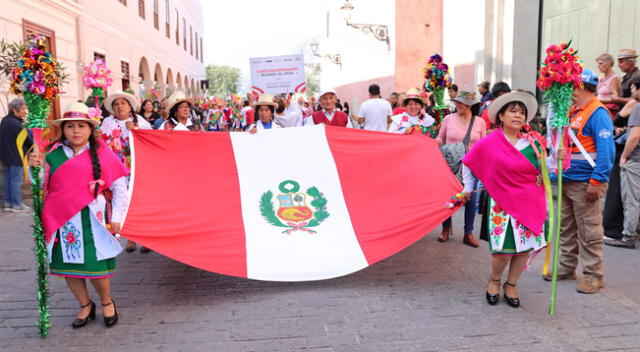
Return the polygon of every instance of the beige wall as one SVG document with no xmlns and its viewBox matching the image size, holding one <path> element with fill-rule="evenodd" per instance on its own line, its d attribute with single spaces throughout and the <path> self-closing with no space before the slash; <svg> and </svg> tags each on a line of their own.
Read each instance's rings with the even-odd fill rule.
<svg viewBox="0 0 640 352">
<path fill-rule="evenodd" d="M 572 39 L 572 46 L 578 50 L 585 67 L 590 69 L 597 73 L 597 66 L 594 60 L 601 54 L 607 52 L 615 56 L 620 49 L 629 47 L 640 51 L 640 0 L 565 0 L 563 1 L 544 1 L 543 14 L 542 55 L 544 59 L 544 50 L 549 44 L 562 42 Z M 615 67 L 617 73 L 621 72 Z"/>
<path fill-rule="evenodd" d="M 193 89 L 192 94 L 199 94 L 199 81 L 204 78 L 204 64 L 199 52 L 197 60 L 195 53 L 195 34 L 198 34 L 198 49 L 203 32 L 203 22 L 202 11 L 198 1 L 188 0 L 170 0 L 170 38 L 166 37 L 165 20 L 165 0 L 158 0 L 158 30 L 154 26 L 154 0 L 145 0 L 145 20 L 139 16 L 138 0 L 127 0 L 127 7 L 117 0 L 31 0 L 27 1 L 13 0 L 1 0 L 0 35 L 7 41 L 17 41 L 23 38 L 23 19 L 40 25 L 55 31 L 57 57 L 66 68 L 66 72 L 70 75 L 64 88 L 65 92 L 61 97 L 61 106 L 78 99 L 84 100 L 90 92 L 81 85 L 82 67 L 93 60 L 94 51 L 105 55 L 108 66 L 112 71 L 114 82 L 108 91 L 113 92 L 122 88 L 121 60 L 129 62 L 131 85 L 139 96 L 138 86 L 143 80 L 139 78 L 141 61 L 147 85 L 153 84 L 154 72 L 158 72 L 158 79 L 164 86 L 168 82 L 177 87 Z M 175 43 L 175 8 L 180 14 L 180 46 Z M 183 45 L 183 18 L 187 20 L 187 51 Z M 189 31 L 192 27 L 194 54 L 190 50 L 191 40 Z"/>
</svg>

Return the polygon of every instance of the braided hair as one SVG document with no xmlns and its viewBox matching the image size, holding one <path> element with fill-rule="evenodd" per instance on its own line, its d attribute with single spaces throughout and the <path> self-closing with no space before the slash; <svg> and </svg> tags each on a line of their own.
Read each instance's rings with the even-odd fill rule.
<svg viewBox="0 0 640 352">
<path fill-rule="evenodd" d="M 91 159 L 92 165 L 93 177 L 96 181 L 100 179 L 101 175 L 101 168 L 99 158 L 97 152 L 99 147 L 98 138 L 95 133 L 95 129 L 93 124 L 87 122 L 91 130 L 91 133 L 88 140 L 89 144 L 89 151 Z M 65 142 L 66 138 L 64 134 L 64 126 L 69 121 L 63 121 L 60 127 L 62 131 L 61 138 L 57 142 Z M 96 185 L 94 193 L 94 198 L 97 198 L 99 191 L 99 187 Z"/>
</svg>

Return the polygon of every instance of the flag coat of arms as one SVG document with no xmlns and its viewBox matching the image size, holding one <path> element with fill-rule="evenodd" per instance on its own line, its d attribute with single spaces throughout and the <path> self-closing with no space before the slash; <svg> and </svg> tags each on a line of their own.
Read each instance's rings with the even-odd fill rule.
<svg viewBox="0 0 640 352">
<path fill-rule="evenodd" d="M 139 130 L 133 131 L 132 156 L 131 201 L 121 234 L 166 256 L 198 268 L 227 275 L 273 281 L 301 281 L 333 278 L 360 270 L 400 251 L 424 236 L 455 211 L 444 205 L 463 189 L 446 164 L 433 140 L 421 135 L 400 135 L 319 125 L 314 126 L 260 131 L 255 134 Z"/>
</svg>

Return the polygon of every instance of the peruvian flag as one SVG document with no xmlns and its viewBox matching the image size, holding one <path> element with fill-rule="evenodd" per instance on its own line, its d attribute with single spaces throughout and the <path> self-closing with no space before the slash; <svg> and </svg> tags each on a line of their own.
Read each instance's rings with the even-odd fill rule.
<svg viewBox="0 0 640 352">
<path fill-rule="evenodd" d="M 277 281 L 301 281 L 327 279 L 355 272 L 397 253 L 426 235 L 456 210 L 445 206 L 462 188 L 444 160 L 435 141 L 422 135 L 402 135 L 318 125 L 306 127 L 266 130 L 253 134 L 243 132 L 223 133 L 141 130 L 133 130 L 132 154 L 131 201 L 121 234 L 164 255 L 189 265 L 217 273 L 254 279 Z"/>
</svg>

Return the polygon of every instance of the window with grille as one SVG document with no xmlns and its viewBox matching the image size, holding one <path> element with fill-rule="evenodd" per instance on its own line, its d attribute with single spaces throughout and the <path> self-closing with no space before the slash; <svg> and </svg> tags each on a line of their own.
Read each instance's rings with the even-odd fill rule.
<svg viewBox="0 0 640 352">
<path fill-rule="evenodd" d="M 175 9 L 176 17 L 176 28 L 175 33 L 176 43 L 179 47 L 180 44 L 179 25 L 179 13 L 177 9 Z"/>
<path fill-rule="evenodd" d="M 139 16 L 143 19 L 145 19 L 145 1 L 143 0 L 138 0 L 139 12 Z"/>
<path fill-rule="evenodd" d="M 190 39 L 189 37 L 190 43 L 190 53 L 193 57 L 193 33 L 192 26 L 189 27 L 190 31 Z"/>
<path fill-rule="evenodd" d="M 94 52 L 93 55 L 94 62 L 97 58 L 102 59 L 106 64 L 106 56 L 107 55 L 103 54 L 97 52 Z"/>
<path fill-rule="evenodd" d="M 159 9 L 158 0 L 154 0 L 153 3 L 153 11 L 154 27 L 157 29 L 159 29 Z"/>
<path fill-rule="evenodd" d="M 126 6 L 127 6 L 127 0 L 119 0 L 120 3 Z"/>
<path fill-rule="evenodd" d="M 186 27 L 186 20 L 187 19 L 183 18 L 183 43 L 184 49 L 186 52 L 187 48 L 187 44 Z"/>
<path fill-rule="evenodd" d="M 122 89 L 123 91 L 129 88 L 130 86 L 130 82 L 129 63 L 121 60 L 122 85 Z"/>
<path fill-rule="evenodd" d="M 200 41 L 200 60 L 202 64 L 203 61 L 203 39 L 201 36 Z"/>
<path fill-rule="evenodd" d="M 165 13 L 166 19 L 165 23 L 166 31 L 166 37 L 169 38 L 170 38 L 170 13 L 169 0 L 165 0 Z"/>
<path fill-rule="evenodd" d="M 195 36 L 195 57 L 197 61 L 199 57 L 199 52 L 198 48 L 199 44 L 198 39 L 198 35 L 196 31 Z"/>
</svg>

